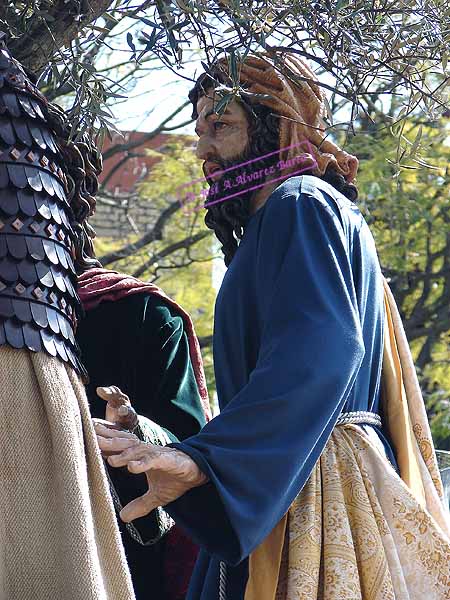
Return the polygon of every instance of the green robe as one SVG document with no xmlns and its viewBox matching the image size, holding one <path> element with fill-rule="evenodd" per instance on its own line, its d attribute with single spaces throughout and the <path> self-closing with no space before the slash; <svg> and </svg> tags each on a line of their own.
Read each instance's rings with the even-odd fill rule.
<svg viewBox="0 0 450 600">
<path fill-rule="evenodd" d="M 88 371 L 90 379 L 87 389 L 92 415 L 101 418 L 105 417 L 105 401 L 97 396 L 95 390 L 97 386 L 115 385 L 128 395 L 137 413 L 160 425 L 166 432 L 158 431 L 157 427 L 153 427 L 156 437 L 164 438 L 165 434 L 173 441 L 182 440 L 199 432 L 205 421 L 199 393 L 190 359 L 188 341 L 182 318 L 161 299 L 156 296 L 143 293 L 129 296 L 114 302 L 106 301 L 88 312 L 79 325 L 76 338 L 81 348 L 83 362 Z M 164 552 L 165 538 L 155 543 L 150 543 L 158 533 L 155 510 L 151 515 L 132 522 L 144 545 L 135 540 L 119 518 L 119 524 L 135 588 L 137 600 L 155 599 L 164 600 L 164 587 L 162 561 Z M 145 475 L 134 476 L 124 469 L 107 469 L 120 499 L 122 506 L 148 490 Z"/>
</svg>

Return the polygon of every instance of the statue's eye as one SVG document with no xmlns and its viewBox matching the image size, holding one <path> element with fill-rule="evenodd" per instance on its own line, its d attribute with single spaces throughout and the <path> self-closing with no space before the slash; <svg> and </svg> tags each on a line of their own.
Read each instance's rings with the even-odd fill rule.
<svg viewBox="0 0 450 600">
<path fill-rule="evenodd" d="M 218 121 L 215 121 L 213 125 L 215 131 L 217 131 L 223 128 L 223 126 L 226 126 L 226 123 Z"/>
</svg>

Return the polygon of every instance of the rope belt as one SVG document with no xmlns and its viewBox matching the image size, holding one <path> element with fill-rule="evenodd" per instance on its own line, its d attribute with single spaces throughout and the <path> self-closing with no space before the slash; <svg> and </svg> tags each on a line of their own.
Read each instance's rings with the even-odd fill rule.
<svg viewBox="0 0 450 600">
<path fill-rule="evenodd" d="M 380 415 L 373 412 L 365 411 L 355 411 L 349 412 L 341 413 L 335 425 L 356 424 L 366 424 L 381 427 L 382 424 Z"/>
<path fill-rule="evenodd" d="M 227 592 L 226 588 L 227 578 L 227 567 L 226 562 L 220 561 L 219 570 L 219 600 L 227 600 Z"/>
</svg>

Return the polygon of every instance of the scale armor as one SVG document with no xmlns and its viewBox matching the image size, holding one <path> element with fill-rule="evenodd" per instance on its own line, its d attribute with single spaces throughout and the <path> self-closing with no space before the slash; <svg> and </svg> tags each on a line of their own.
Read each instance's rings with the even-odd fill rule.
<svg viewBox="0 0 450 600">
<path fill-rule="evenodd" d="M 71 224 L 74 218 L 67 196 L 67 180 L 63 168 L 57 137 L 48 124 L 47 100 L 30 81 L 20 66 L 9 54 L 4 42 L 0 39 L 0 345 L 8 345 L 16 349 L 25 348 L 35 352 L 43 351 L 68 363 L 81 375 L 86 375 L 79 358 L 79 350 L 74 335 L 82 308 L 76 289 L 74 234 Z"/>
</svg>

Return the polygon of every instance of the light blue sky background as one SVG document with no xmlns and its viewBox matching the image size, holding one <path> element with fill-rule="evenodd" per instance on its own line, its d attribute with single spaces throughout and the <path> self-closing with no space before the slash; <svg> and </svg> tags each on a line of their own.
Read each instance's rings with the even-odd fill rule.
<svg viewBox="0 0 450 600">
<path fill-rule="evenodd" d="M 115 124 L 120 130 L 150 131 L 156 127 L 179 106 L 187 99 L 189 90 L 193 87 L 193 82 L 179 77 L 168 69 L 164 67 L 150 73 L 138 81 L 125 102 L 115 104 L 112 108 L 115 118 Z M 183 76 L 193 78 L 200 75 L 203 70 L 199 58 L 186 64 L 180 72 Z M 190 105 L 172 120 L 170 126 L 189 120 L 191 115 L 192 109 Z M 194 135 L 194 122 L 176 131 Z"/>
</svg>

